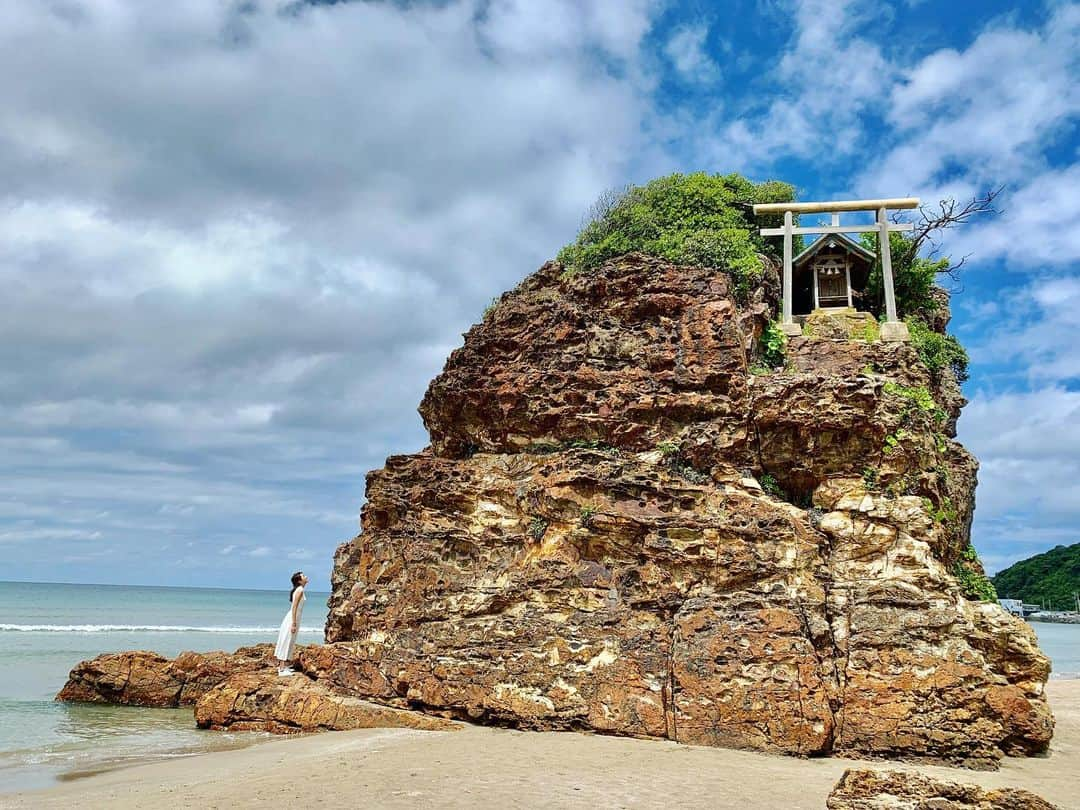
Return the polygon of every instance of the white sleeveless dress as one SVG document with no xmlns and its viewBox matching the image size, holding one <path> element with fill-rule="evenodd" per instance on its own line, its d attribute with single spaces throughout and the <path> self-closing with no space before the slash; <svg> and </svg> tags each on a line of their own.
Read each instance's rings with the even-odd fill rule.
<svg viewBox="0 0 1080 810">
<path fill-rule="evenodd" d="M 287 662 L 293 658 L 296 636 L 292 631 L 292 608 L 290 603 L 290 608 L 283 619 L 280 627 L 274 654 L 277 659 Z M 296 623 L 299 628 L 306 595 L 302 590 L 296 613 Z"/>
</svg>

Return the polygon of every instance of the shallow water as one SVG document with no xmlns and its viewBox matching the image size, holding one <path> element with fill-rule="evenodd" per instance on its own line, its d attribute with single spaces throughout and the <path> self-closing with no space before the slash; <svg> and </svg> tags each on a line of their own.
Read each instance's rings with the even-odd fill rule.
<svg viewBox="0 0 1080 810">
<path fill-rule="evenodd" d="M 1034 629 L 1038 637 L 1040 647 L 1052 662 L 1051 678 L 1080 678 L 1080 624 L 1071 624 L 1040 622 L 1033 621 L 1028 624 Z"/>
<path fill-rule="evenodd" d="M 52 701 L 76 663 L 103 653 L 145 648 L 171 657 L 185 650 L 207 651 L 275 641 L 278 626 L 288 609 L 288 591 L 270 591 L 13 583 L 0 582 L 0 755 L 0 791 L 30 789 L 125 764 L 248 745 L 269 737 L 265 734 L 204 732 L 195 728 L 191 709 L 154 709 L 58 703 Z M 326 595 L 312 592 L 306 601 L 299 642 L 322 642 Z"/>
</svg>

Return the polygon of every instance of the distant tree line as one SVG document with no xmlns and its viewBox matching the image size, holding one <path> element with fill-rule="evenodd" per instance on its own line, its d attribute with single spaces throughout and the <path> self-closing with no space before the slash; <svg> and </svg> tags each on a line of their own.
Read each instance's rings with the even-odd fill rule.
<svg viewBox="0 0 1080 810">
<path fill-rule="evenodd" d="M 1080 591 L 1080 542 L 1069 546 L 1060 545 L 1048 551 L 1016 563 L 991 578 L 999 597 L 1021 599 L 1026 603 L 1039 604 L 1056 610 L 1075 609 L 1074 593 Z"/>
</svg>

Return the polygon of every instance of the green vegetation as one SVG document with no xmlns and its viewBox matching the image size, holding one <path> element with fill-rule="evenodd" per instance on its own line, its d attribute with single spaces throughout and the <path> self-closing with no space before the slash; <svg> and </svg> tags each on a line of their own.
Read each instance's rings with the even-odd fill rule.
<svg viewBox="0 0 1080 810">
<path fill-rule="evenodd" d="M 760 476 L 759 481 L 763 491 L 767 494 L 781 499 L 786 501 L 787 497 L 786 494 L 774 476 L 767 472 Z"/>
<path fill-rule="evenodd" d="M 544 536 L 548 528 L 548 522 L 541 517 L 535 516 L 532 519 L 528 528 L 528 534 L 535 542 L 540 542 Z"/>
<path fill-rule="evenodd" d="M 939 423 L 945 420 L 946 414 L 937 404 L 929 390 L 923 386 L 905 387 L 890 381 L 884 384 L 883 389 L 886 393 L 896 395 L 905 399 L 920 411 L 929 413 L 935 421 Z"/>
<path fill-rule="evenodd" d="M 919 476 L 917 472 L 909 472 L 896 477 L 885 487 L 884 493 L 887 497 L 894 498 L 901 496 L 918 494 L 919 488 Z M 928 512 L 934 508 L 931 501 L 927 506 Z"/>
<path fill-rule="evenodd" d="M 997 590 L 1003 597 L 1021 599 L 1025 602 L 1050 606 L 1055 609 L 1075 609 L 1074 593 L 1080 590 L 1080 542 L 1069 546 L 1057 546 L 1049 551 L 1018 562 L 995 575 L 992 581 Z"/>
<path fill-rule="evenodd" d="M 776 323 L 769 323 L 762 332 L 759 342 L 762 364 L 769 369 L 775 369 L 782 368 L 786 361 L 786 353 L 787 339 Z"/>
<path fill-rule="evenodd" d="M 567 449 L 588 449 L 597 450 L 605 452 L 613 452 L 617 449 L 605 442 L 598 440 L 594 440 L 575 439 L 563 443 Z"/>
<path fill-rule="evenodd" d="M 678 444 L 671 441 L 665 441 L 658 444 L 656 448 L 662 455 L 666 462 L 668 469 L 673 473 L 692 483 L 700 484 L 710 480 L 710 473 L 699 471 L 686 461 Z"/>
<path fill-rule="evenodd" d="M 957 513 L 950 498 L 944 498 L 940 506 L 935 507 L 934 502 L 928 497 L 924 496 L 922 500 L 925 509 L 933 521 L 940 524 L 948 522 L 951 523 L 957 520 Z M 974 554 L 974 549 L 969 546 L 972 554 Z"/>
<path fill-rule="evenodd" d="M 756 253 L 776 251 L 775 242 L 770 243 L 758 235 L 758 228 L 778 224 L 775 217 L 754 218 L 751 206 L 755 203 L 792 201 L 795 189 L 788 184 L 772 181 L 756 184 L 736 174 L 722 175 L 699 172 L 687 175 L 675 174 L 656 179 L 643 186 L 630 186 L 602 197 L 594 206 L 575 242 L 563 248 L 557 257 L 571 274 L 593 269 L 607 259 L 632 251 L 638 251 L 664 258 L 674 262 L 723 269 L 733 279 L 737 293 L 746 295 L 761 276 L 762 267 Z"/>
<path fill-rule="evenodd" d="M 951 262 L 947 257 L 936 260 L 919 257 L 916 252 L 914 242 L 899 232 L 889 234 L 893 270 L 895 298 L 898 312 L 901 317 L 927 311 L 933 311 L 936 307 L 932 292 L 938 274 L 947 271 Z M 866 290 L 867 303 L 874 315 L 880 317 L 885 310 L 883 280 L 880 261 L 876 260 L 871 268 Z M 861 240 L 864 247 L 878 256 L 878 233 L 862 233 Z"/>
<path fill-rule="evenodd" d="M 697 173 L 662 176 L 642 186 L 630 186 L 605 194 L 593 205 L 577 238 L 557 254 L 568 275 L 589 271 L 609 259 L 635 250 L 679 263 L 714 267 L 727 273 L 733 279 L 736 296 L 743 300 L 761 278 L 760 252 L 778 256 L 781 239 L 760 237 L 758 228 L 782 225 L 779 215 L 753 217 L 752 204 L 794 200 L 794 186 L 778 181 L 755 183 L 737 174 Z M 917 256 L 919 243 L 899 232 L 890 235 L 897 306 L 900 316 L 907 319 L 913 346 L 935 377 L 947 368 L 953 370 L 961 383 L 967 379 L 968 357 L 955 336 L 938 334 L 929 328 L 924 317 L 936 307 L 933 291 L 937 276 L 950 270 L 949 258 L 931 259 Z M 784 339 L 778 330 L 771 326 L 762 337 L 762 359 L 749 369 L 756 375 L 784 365 Z M 872 314 L 880 318 L 884 309 L 882 278 L 879 262 L 874 264 L 868 282 L 865 299 Z M 851 337 L 871 342 L 879 338 L 877 323 L 868 323 Z M 877 253 L 877 233 L 864 234 L 861 241 L 870 250 Z M 795 252 L 801 250 L 801 238 L 796 237 Z M 808 325 L 803 334 L 810 335 L 813 331 Z"/>
<path fill-rule="evenodd" d="M 879 484 L 879 472 L 876 468 L 868 467 L 864 467 L 862 471 L 862 475 L 865 487 L 868 492 L 872 492 L 877 491 Z"/>
<path fill-rule="evenodd" d="M 597 508 L 592 505 L 586 505 L 581 507 L 580 512 L 580 524 L 584 527 L 588 528 L 591 527 L 593 517 L 597 514 Z"/>
<path fill-rule="evenodd" d="M 954 564 L 952 572 L 958 581 L 963 595 L 970 600 L 992 602 L 997 600 L 998 596 L 993 582 L 982 573 L 977 553 L 973 547 L 969 544 L 962 553 L 960 557 Z"/>
<path fill-rule="evenodd" d="M 952 369 L 959 383 L 968 380 L 968 355 L 955 336 L 936 332 L 929 327 L 923 315 L 937 309 L 932 291 L 938 275 L 949 271 L 951 261 L 947 256 L 936 260 L 918 256 L 915 243 L 901 233 L 891 233 L 890 245 L 893 261 L 894 289 L 898 313 L 908 326 L 913 346 L 928 369 L 937 377 L 947 368 Z M 880 261 L 875 261 L 867 282 L 866 297 L 871 313 L 880 318 L 884 310 L 884 295 Z M 862 244 L 877 255 L 878 237 L 876 233 L 862 234 Z"/>
<path fill-rule="evenodd" d="M 883 451 L 887 456 L 895 451 L 900 448 L 901 443 L 911 434 L 906 430 L 902 428 L 893 433 L 886 436 Z"/>
<path fill-rule="evenodd" d="M 920 317 L 907 317 L 906 322 L 910 332 L 912 345 L 923 362 L 935 377 L 938 377 L 943 369 L 948 368 L 952 370 L 958 382 L 965 382 L 968 378 L 968 367 L 969 359 L 966 351 L 955 336 L 934 332 Z"/>
</svg>

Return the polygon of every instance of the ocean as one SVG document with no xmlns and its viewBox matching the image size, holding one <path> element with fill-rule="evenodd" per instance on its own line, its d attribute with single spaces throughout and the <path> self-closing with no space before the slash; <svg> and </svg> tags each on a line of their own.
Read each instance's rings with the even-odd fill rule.
<svg viewBox="0 0 1080 810">
<path fill-rule="evenodd" d="M 137 649 L 152 650 L 171 657 L 185 650 L 209 651 L 275 641 L 278 628 L 289 606 L 287 589 L 273 591 L 0 582 L 0 792 L 46 787 L 60 781 L 122 765 L 254 744 L 271 736 L 259 733 L 215 733 L 196 730 L 191 708 L 160 709 L 55 703 L 53 698 L 76 663 L 103 653 Z M 328 594 L 311 592 L 306 599 L 298 643 L 322 642 Z"/>
<path fill-rule="evenodd" d="M 76 663 L 103 653 L 146 648 L 171 657 L 184 650 L 207 651 L 273 641 L 288 606 L 287 590 L 273 591 L 21 583 L 0 583 L 0 792 L 39 788 L 122 765 L 250 745 L 271 738 L 266 734 L 204 732 L 195 728 L 190 707 L 172 710 L 54 703 L 53 698 Z M 1054 677 L 1080 677 L 1080 625 L 1032 623 L 1045 653 L 1053 660 Z M 299 642 L 316 643 L 323 641 L 327 594 L 311 592 L 305 605 Z"/>
</svg>

